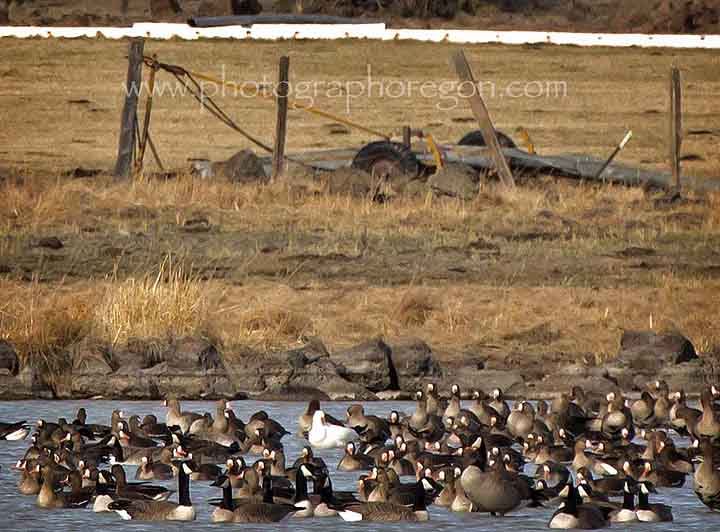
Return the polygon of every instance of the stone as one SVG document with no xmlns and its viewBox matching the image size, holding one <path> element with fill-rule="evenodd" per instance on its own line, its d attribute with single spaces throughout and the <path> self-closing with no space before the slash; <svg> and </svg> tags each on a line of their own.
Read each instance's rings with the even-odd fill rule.
<svg viewBox="0 0 720 532">
<path fill-rule="evenodd" d="M 36 242 L 36 247 L 40 247 L 45 248 L 56 250 L 62 249 L 64 246 L 62 242 L 59 238 L 55 237 L 47 237 L 41 238 Z"/>
<path fill-rule="evenodd" d="M 615 363 L 629 367 L 637 371 L 644 371 L 653 372 L 666 365 L 675 364 L 681 364 L 689 361 L 698 358 L 693 344 L 685 337 L 678 333 L 671 333 L 661 334 L 650 331 L 624 331 L 621 338 L 620 347 Z"/>
<path fill-rule="evenodd" d="M 472 200 L 477 196 L 479 189 L 479 180 L 476 171 L 472 168 L 462 164 L 450 163 L 430 177 L 427 182 L 427 186 L 438 196 L 447 196 L 465 200 Z"/>
<path fill-rule="evenodd" d="M 269 178 L 260 159 L 251 150 L 243 150 L 238 152 L 225 162 L 222 167 L 222 174 L 229 180 L 235 183 L 245 184 L 252 183 L 267 183 Z"/>
<path fill-rule="evenodd" d="M 15 376 L 19 373 L 20 367 L 20 361 L 17 353 L 13 346 L 7 341 L 3 339 L 0 339 L 0 368 L 8 371 L 9 375 Z"/>
<path fill-rule="evenodd" d="M 345 167 L 347 168 L 340 168 L 333 172 L 328 173 L 327 180 L 327 191 L 331 194 L 347 195 L 359 198 L 365 198 L 369 196 L 375 187 L 372 176 L 366 172 L 353 168 Z"/>
<path fill-rule="evenodd" d="M 186 337 L 173 342 L 164 357 L 170 367 L 174 369 L 197 370 L 207 371 L 214 369 L 224 369 L 220 355 L 217 349 L 213 344 L 202 338 Z"/>
<path fill-rule="evenodd" d="M 398 388 L 398 384 L 391 358 L 391 349 L 382 339 L 376 338 L 348 349 L 338 351 L 332 354 L 331 358 L 339 367 L 339 374 L 348 381 L 361 385 L 374 392 Z"/>
<path fill-rule="evenodd" d="M 150 9 L 153 17 L 172 17 L 182 13 L 182 8 L 177 0 L 150 0 Z"/>
<path fill-rule="evenodd" d="M 262 4 L 257 0 L 231 0 L 231 10 L 233 15 L 256 15 L 262 12 L 263 8 Z"/>
<path fill-rule="evenodd" d="M 416 390 L 425 381 L 442 376 L 441 368 L 438 362 L 434 359 L 432 350 L 428 344 L 417 338 L 398 339 L 391 343 L 391 361 L 396 375 L 398 388 L 404 390 Z"/>
</svg>

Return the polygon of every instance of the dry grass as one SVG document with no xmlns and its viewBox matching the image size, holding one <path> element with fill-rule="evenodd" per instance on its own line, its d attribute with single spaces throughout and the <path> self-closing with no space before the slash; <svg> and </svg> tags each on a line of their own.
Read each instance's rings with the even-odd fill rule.
<svg viewBox="0 0 720 532">
<path fill-rule="evenodd" d="M 198 335 L 206 329 L 208 320 L 208 304 L 202 283 L 190 275 L 182 265 L 173 264 L 171 259 L 167 258 L 159 266 L 156 272 L 149 273 L 138 279 L 129 279 L 109 283 L 94 310 L 92 317 L 93 325 L 92 333 L 96 338 L 114 345 L 126 343 L 130 338 L 146 339 L 150 338 L 161 339 Z"/>
</svg>

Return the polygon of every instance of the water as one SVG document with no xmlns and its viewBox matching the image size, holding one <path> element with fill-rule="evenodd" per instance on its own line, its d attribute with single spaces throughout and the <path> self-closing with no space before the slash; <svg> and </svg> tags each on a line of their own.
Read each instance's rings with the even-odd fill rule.
<svg viewBox="0 0 720 532">
<path fill-rule="evenodd" d="M 94 513 L 91 509 L 73 510 L 43 510 L 36 507 L 35 498 L 19 495 L 16 485 L 19 474 L 10 468 L 24 452 L 27 442 L 0 442 L 0 531 L 62 530 L 77 531 L 92 527 L 102 530 L 171 531 L 178 530 L 189 531 L 202 530 L 209 526 L 226 527 L 241 527 L 245 530 L 283 530 L 323 532 L 344 531 L 355 529 L 394 531 L 414 529 L 453 530 L 470 527 L 474 532 L 517 530 L 546 530 L 553 508 L 535 510 L 525 509 L 504 518 L 492 518 L 485 514 L 457 514 L 435 507 L 430 508 L 431 523 L 408 524 L 344 523 L 339 518 L 307 519 L 291 519 L 275 525 L 210 524 L 211 507 L 204 501 L 222 495 L 218 489 L 199 482 L 191 484 L 191 496 L 197 511 L 197 521 L 190 523 L 148 523 L 122 521 L 116 513 Z M 112 409 L 121 408 L 126 416 L 154 413 L 163 421 L 166 411 L 159 402 L 92 401 L 78 402 L 23 401 L 19 402 L 0 402 L 0 421 L 26 419 L 31 422 L 40 418 L 55 420 L 62 416 L 72 421 L 78 408 L 84 405 L 88 414 L 88 422 L 108 423 Z M 701 504 L 692 491 L 692 479 L 683 488 L 662 490 L 650 500 L 672 505 L 675 521 L 671 523 L 622 525 L 613 523 L 613 528 L 632 530 L 685 531 L 702 526 L 714 531 L 720 527 L 720 513 L 714 514 Z M 237 415 L 246 421 L 258 409 L 265 410 L 292 432 L 297 431 L 297 419 L 306 407 L 306 403 L 235 401 L 233 406 Z M 342 473 L 334 470 L 343 453 L 342 449 L 318 451 L 331 469 L 334 486 L 339 490 L 354 489 L 359 472 Z M 390 410 L 412 412 L 414 404 L 406 402 L 365 404 L 366 413 L 386 416 Z M 306 442 L 293 434 L 283 439 L 288 463 L 292 464 Z M 182 402 L 183 409 L 199 412 L 214 412 L 214 402 Z M 337 402 L 322 405 L 329 413 L 342 418 L 349 403 Z M 129 479 L 134 477 L 135 467 L 126 465 Z M 168 481 L 165 485 L 177 490 L 175 481 Z"/>
</svg>

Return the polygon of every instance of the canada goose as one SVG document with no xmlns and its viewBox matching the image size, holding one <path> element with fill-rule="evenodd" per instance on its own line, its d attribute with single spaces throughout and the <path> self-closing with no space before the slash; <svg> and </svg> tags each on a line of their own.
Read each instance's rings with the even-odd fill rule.
<svg viewBox="0 0 720 532">
<path fill-rule="evenodd" d="M 344 455 L 337 467 L 337 471 L 352 471 L 369 470 L 374 466 L 374 461 L 370 456 L 357 453 L 356 445 L 352 442 L 349 442 L 346 446 Z"/>
<path fill-rule="evenodd" d="M 638 502 L 638 506 L 636 512 L 638 520 L 642 522 L 666 522 L 673 521 L 672 509 L 668 505 L 656 503 L 652 504 L 649 503 L 649 492 L 656 493 L 651 483 L 643 482 L 639 485 Z"/>
<path fill-rule="evenodd" d="M 416 482 L 414 503 L 411 508 L 398 504 L 389 502 L 360 502 L 347 504 L 337 508 L 338 513 L 344 521 L 351 522 L 361 521 L 380 522 L 391 522 L 410 521 L 414 522 L 423 521 L 427 521 L 429 517 L 427 510 L 425 498 L 426 487 L 425 484 L 428 480 L 424 478 Z"/>
<path fill-rule="evenodd" d="M 344 447 L 348 443 L 357 438 L 357 433 L 352 429 L 340 426 L 328 424 L 325 418 L 325 414 L 322 410 L 318 410 L 313 415 L 313 420 L 311 428 L 308 434 L 308 439 L 312 447 L 321 449 L 338 448 Z"/>
<path fill-rule="evenodd" d="M 178 426 L 183 434 L 188 433 L 189 429 L 193 422 L 203 417 L 198 414 L 190 412 L 182 412 L 181 410 L 179 401 L 173 397 L 164 401 L 164 406 L 167 406 L 166 422 L 168 426 Z"/>
<path fill-rule="evenodd" d="M 116 484 L 116 494 L 119 498 L 134 499 L 141 499 L 159 501 L 165 501 L 171 495 L 172 491 L 162 486 L 152 485 L 145 483 L 127 483 L 126 474 L 124 469 L 121 465 L 117 464 L 112 466 L 111 473 L 115 480 Z"/>
<path fill-rule="evenodd" d="M 305 509 L 289 504 L 285 504 L 275 503 L 273 499 L 272 478 L 268 476 L 263 479 L 263 502 L 250 502 L 238 505 L 233 509 L 233 522 L 238 523 L 271 523 L 281 521 L 297 511 Z"/>
<path fill-rule="evenodd" d="M 696 495 L 702 503 L 712 510 L 720 510 L 720 473 L 715 468 L 714 448 L 709 440 L 705 439 L 699 443 L 702 452 L 700 465 L 694 473 L 694 491 Z"/>
<path fill-rule="evenodd" d="M 622 523 L 639 521 L 635 509 L 634 494 L 630 486 L 629 482 L 624 482 L 622 493 L 623 493 L 623 504 L 621 509 L 611 512 L 610 517 L 610 522 L 620 522 Z"/>
<path fill-rule="evenodd" d="M 487 472 L 482 471 L 478 466 L 472 465 L 465 469 L 461 477 L 461 483 L 464 491 L 478 511 L 491 513 L 491 515 L 504 515 L 519 507 L 523 499 L 523 494 L 517 480 L 510 475 L 502 462 L 496 461 Z"/>
<path fill-rule="evenodd" d="M 0 440 L 16 441 L 23 440 L 27 437 L 30 432 L 30 427 L 27 425 L 25 420 L 19 422 L 11 423 L 0 422 Z"/>
<path fill-rule="evenodd" d="M 211 522 L 218 523 L 232 522 L 234 518 L 234 514 L 233 487 L 228 477 L 221 474 L 211 486 L 222 488 L 223 495 L 220 504 L 216 507 L 211 516 Z"/>
<path fill-rule="evenodd" d="M 298 509 L 293 513 L 293 517 L 302 518 L 306 518 L 313 517 L 315 512 L 315 504 L 310 500 L 307 485 L 307 479 L 313 475 L 309 470 L 307 465 L 302 465 L 299 470 L 296 476 L 294 506 Z"/>
<path fill-rule="evenodd" d="M 177 504 L 164 500 L 121 499 L 115 500 L 108 505 L 108 509 L 116 512 L 125 520 L 156 521 L 193 521 L 196 517 L 196 513 L 191 501 L 189 488 L 190 484 L 190 476 L 196 467 L 192 461 L 185 461 L 178 465 L 178 490 L 179 496 Z"/>
<path fill-rule="evenodd" d="M 118 498 L 115 493 L 116 487 L 114 480 L 110 478 L 111 474 L 106 471 L 97 471 L 97 478 L 95 486 L 95 491 L 96 495 L 93 504 L 93 511 L 97 513 L 110 512 L 109 504 Z"/>
<path fill-rule="evenodd" d="M 169 448 L 165 448 L 163 451 L 166 460 L 159 462 L 153 462 L 152 457 L 146 456 L 141 457 L 141 464 L 136 471 L 135 479 L 144 481 L 151 480 L 168 480 L 173 478 L 178 472 L 166 461 L 172 459 L 172 452 Z"/>
<path fill-rule="evenodd" d="M 547 526 L 552 529 L 599 529 L 609 526 L 609 522 L 605 517 L 600 509 L 592 505 L 585 505 L 580 503 L 580 498 L 574 485 L 568 485 L 568 493 L 565 501 L 557 511 L 553 514 Z"/>
<path fill-rule="evenodd" d="M 624 485 L 628 484 L 631 489 L 635 490 L 636 481 L 631 477 L 622 478 L 618 476 L 604 477 L 594 479 L 592 474 L 588 468 L 584 467 L 577 470 L 577 479 L 579 483 L 589 485 L 593 491 L 613 496 L 625 495 Z"/>
</svg>

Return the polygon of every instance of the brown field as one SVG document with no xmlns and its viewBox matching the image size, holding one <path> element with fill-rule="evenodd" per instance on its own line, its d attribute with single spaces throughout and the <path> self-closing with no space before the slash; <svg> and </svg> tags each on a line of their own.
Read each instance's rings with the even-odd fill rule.
<svg viewBox="0 0 720 532">
<path fill-rule="evenodd" d="M 106 41 L 3 40 L 0 58 L 0 166 L 25 178 L 0 181 L 0 337 L 10 338 L 30 358 L 46 357 L 88 335 L 117 344 L 133 337 L 160 338 L 169 335 L 206 334 L 221 341 L 229 357 L 243 344 L 278 350 L 317 335 L 332 349 L 375 336 L 421 336 L 447 360 L 468 351 L 516 365 L 523 354 L 562 360 L 601 361 L 614 355 L 622 328 L 680 329 L 704 352 L 720 343 L 716 314 L 720 293 L 720 196 L 689 193 L 684 201 L 666 203 L 642 189 L 582 184 L 546 178 L 526 181 L 510 193 L 487 181 L 474 201 L 431 198 L 400 198 L 386 204 L 299 187 L 293 178 L 265 187 L 196 180 L 184 175 L 171 181 L 62 178 L 62 171 L 77 167 L 111 169 L 115 157 L 127 43 Z M 497 127 L 510 133 L 523 125 L 541 153 L 584 152 L 603 157 L 630 127 L 637 134 L 621 157 L 623 162 L 666 168 L 668 69 L 673 63 L 683 67 L 685 110 L 685 172 L 701 181 L 720 180 L 720 61 L 714 52 L 665 50 L 471 46 L 465 48 L 478 77 L 504 87 L 515 81 L 565 81 L 568 95 L 563 98 L 487 98 Z M 456 46 L 409 43 L 343 42 L 244 43 L 222 42 L 148 42 L 145 49 L 166 61 L 204 72 L 237 80 L 274 79 L 278 56 L 289 53 L 293 80 L 363 80 L 369 63 L 377 80 L 453 80 L 448 58 Z M 189 156 L 223 160 L 249 143 L 200 110 L 190 98 L 157 98 L 152 133 L 166 165 L 185 170 Z M 441 142 L 454 142 L 473 126 L 467 106 L 440 112 L 437 99 L 376 97 L 354 99 L 349 118 L 382 130 L 396 132 L 406 123 L 432 132 Z M 289 151 L 361 145 L 371 139 L 365 134 L 329 135 L 329 121 L 292 111 L 289 129 Z M 272 141 L 274 108 L 264 100 L 218 97 L 228 113 L 261 138 Z M 343 114 L 345 101 L 322 96 L 316 105 Z M 35 246 L 38 238 L 57 236 L 65 246 L 57 251 Z M 209 232 L 190 232 L 184 222 L 201 217 L 210 221 Z"/>
</svg>

